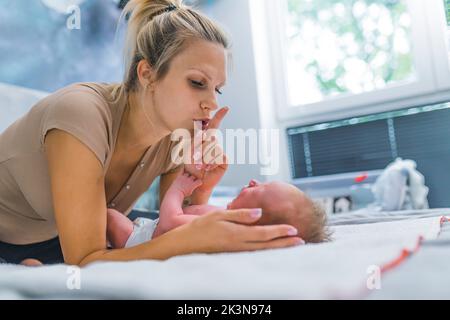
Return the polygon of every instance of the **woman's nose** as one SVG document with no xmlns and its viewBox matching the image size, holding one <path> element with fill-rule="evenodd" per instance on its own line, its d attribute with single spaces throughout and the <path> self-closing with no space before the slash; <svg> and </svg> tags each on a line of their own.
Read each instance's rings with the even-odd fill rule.
<svg viewBox="0 0 450 320">
<path fill-rule="evenodd" d="M 217 110 L 219 108 L 218 105 L 216 98 L 215 97 L 210 99 L 205 100 L 200 104 L 201 108 L 205 111 L 209 111 L 209 112 Z"/>
<path fill-rule="evenodd" d="M 214 111 L 218 109 L 218 105 L 215 103 L 207 102 L 203 102 L 202 104 L 201 102 L 201 107 L 204 112 L 210 112 Z"/>
</svg>

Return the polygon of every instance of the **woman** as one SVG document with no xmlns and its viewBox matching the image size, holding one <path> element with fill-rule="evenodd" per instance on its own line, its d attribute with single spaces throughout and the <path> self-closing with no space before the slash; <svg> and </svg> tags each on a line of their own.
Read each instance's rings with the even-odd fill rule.
<svg viewBox="0 0 450 320">
<path fill-rule="evenodd" d="M 18 263 L 27 258 L 33 258 L 32 262 L 54 263 L 63 262 L 82 266 L 95 261 L 125 261 L 141 259 L 164 259 L 181 254 L 252 250 L 291 246 L 302 242 L 298 237 L 288 237 L 289 225 L 251 226 L 262 214 L 259 209 L 216 211 L 147 243 L 128 249 L 108 250 L 106 235 L 106 211 L 108 207 L 117 209 L 128 214 L 139 197 L 157 176 L 161 176 L 160 189 L 161 199 L 182 168 L 171 161 L 171 152 L 174 146 L 169 135 L 178 128 L 192 130 L 194 121 L 210 119 L 208 128 L 217 128 L 228 110 L 222 107 L 211 120 L 212 112 L 218 109 L 216 95 L 225 82 L 227 40 L 219 28 L 209 19 L 185 6 L 180 1 L 158 0 L 131 0 L 122 13 L 128 17 L 126 74 L 122 84 L 79 83 L 64 88 L 42 100 L 0 135 L 0 257 L 9 262 Z M 192 204 L 203 204 L 207 202 L 213 188 L 224 174 L 228 166 L 203 163 L 199 170 L 190 165 L 185 168 L 204 181 L 189 200 Z"/>
</svg>

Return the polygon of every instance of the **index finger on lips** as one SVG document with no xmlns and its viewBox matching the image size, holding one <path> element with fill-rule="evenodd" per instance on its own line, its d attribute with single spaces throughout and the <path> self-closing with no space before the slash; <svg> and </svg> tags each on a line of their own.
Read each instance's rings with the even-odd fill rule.
<svg viewBox="0 0 450 320">
<path fill-rule="evenodd" d="M 228 113 L 229 109 L 228 107 L 224 107 L 217 111 L 216 113 L 209 123 L 207 129 L 218 129 L 222 121 L 226 115 Z"/>
</svg>

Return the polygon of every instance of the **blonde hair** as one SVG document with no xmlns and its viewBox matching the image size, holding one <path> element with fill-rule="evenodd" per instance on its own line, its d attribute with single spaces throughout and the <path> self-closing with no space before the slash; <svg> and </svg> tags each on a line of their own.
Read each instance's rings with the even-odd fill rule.
<svg viewBox="0 0 450 320">
<path fill-rule="evenodd" d="M 305 194 L 303 194 L 298 196 L 298 202 L 291 210 L 283 211 L 283 214 L 278 214 L 276 220 L 277 223 L 287 223 L 297 228 L 300 237 L 307 243 L 313 243 L 328 242 L 332 240 L 332 232 L 328 227 L 327 214 L 323 207 L 319 203 L 314 201 Z"/>
<path fill-rule="evenodd" d="M 150 64 L 156 75 L 155 80 L 161 80 L 167 73 L 174 57 L 182 51 L 189 41 L 196 40 L 203 40 L 222 45 L 225 49 L 229 49 L 229 42 L 226 35 L 216 23 L 200 13 L 183 4 L 181 0 L 130 0 L 124 8 L 120 20 L 128 17 L 128 25 L 125 44 L 125 69 L 123 83 L 116 88 L 117 100 L 138 88 L 137 67 L 140 61 L 144 59 Z"/>
<path fill-rule="evenodd" d="M 271 211 L 263 210 L 264 225 L 287 224 L 294 226 L 298 231 L 301 238 L 307 243 L 313 243 L 328 242 L 332 240 L 332 231 L 329 229 L 328 224 L 327 214 L 323 207 L 319 203 L 314 201 L 309 197 L 306 194 L 298 192 L 293 200 L 294 205 L 290 205 L 289 207 L 284 207 L 280 210 Z"/>
<path fill-rule="evenodd" d="M 309 219 L 309 224 L 305 233 L 305 241 L 311 243 L 328 242 L 332 240 L 332 234 L 331 230 L 327 227 L 327 214 L 323 207 L 319 203 L 312 200 L 308 198 L 311 204 L 311 210 Z"/>
</svg>

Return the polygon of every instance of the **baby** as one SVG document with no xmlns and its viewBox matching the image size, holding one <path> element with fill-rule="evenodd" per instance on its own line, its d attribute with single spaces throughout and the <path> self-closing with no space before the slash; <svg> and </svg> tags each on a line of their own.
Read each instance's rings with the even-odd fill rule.
<svg viewBox="0 0 450 320">
<path fill-rule="evenodd" d="M 298 230 L 298 234 L 304 241 L 316 243 L 329 240 L 330 233 L 326 226 L 326 213 L 300 190 L 294 186 L 287 183 L 277 182 L 260 183 L 253 179 L 243 188 L 235 199 L 227 205 L 227 209 L 262 208 L 263 216 L 258 220 L 257 225 L 288 224 L 293 226 Z M 139 218 L 133 222 L 115 209 L 107 209 L 107 236 L 110 243 L 114 248 L 132 247 L 157 237 L 177 227 L 190 222 L 202 215 L 222 208 L 209 205 L 193 205 L 183 208 L 183 202 L 185 198 L 190 196 L 194 190 L 202 184 L 201 180 L 184 172 L 177 177 L 167 191 L 160 207 L 160 218 L 155 220 Z"/>
</svg>

